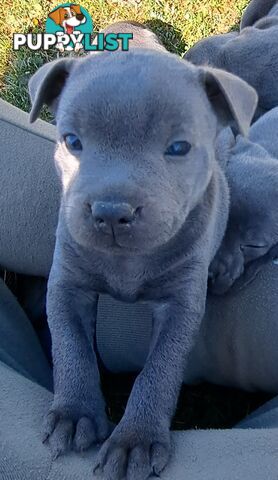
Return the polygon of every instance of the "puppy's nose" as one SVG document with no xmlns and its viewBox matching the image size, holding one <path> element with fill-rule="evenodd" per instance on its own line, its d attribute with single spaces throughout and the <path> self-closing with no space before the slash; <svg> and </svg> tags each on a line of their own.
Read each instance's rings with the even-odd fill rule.
<svg viewBox="0 0 278 480">
<path fill-rule="evenodd" d="M 117 230 L 122 230 L 130 228 L 131 225 L 135 219 L 139 212 L 140 207 L 134 209 L 130 204 L 124 203 L 102 202 L 96 201 L 98 202 L 94 202 L 91 208 L 95 226 L 96 228 L 104 233 L 111 234 Z"/>
</svg>

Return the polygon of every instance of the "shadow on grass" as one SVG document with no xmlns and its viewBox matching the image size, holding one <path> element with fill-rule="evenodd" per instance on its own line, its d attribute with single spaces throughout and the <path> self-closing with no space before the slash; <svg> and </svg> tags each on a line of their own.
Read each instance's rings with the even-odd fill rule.
<svg viewBox="0 0 278 480">
<path fill-rule="evenodd" d="M 187 48 L 187 44 L 183 38 L 182 33 L 179 29 L 170 24 L 157 19 L 152 20 L 148 20 L 143 24 L 151 29 L 157 35 L 164 45 L 170 52 L 182 55 L 186 48 Z"/>
</svg>

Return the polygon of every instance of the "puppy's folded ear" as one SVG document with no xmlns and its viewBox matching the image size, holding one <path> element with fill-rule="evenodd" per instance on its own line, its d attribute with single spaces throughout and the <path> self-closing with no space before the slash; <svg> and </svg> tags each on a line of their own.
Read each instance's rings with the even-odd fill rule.
<svg viewBox="0 0 278 480">
<path fill-rule="evenodd" d="M 52 12 L 49 13 L 48 17 L 52 19 L 57 25 L 59 25 L 61 21 L 61 8 L 58 8 L 56 9 Z"/>
<path fill-rule="evenodd" d="M 240 134 L 247 135 L 249 128 L 258 104 L 258 96 L 254 88 L 246 82 L 238 77 L 223 70 L 206 67 L 200 67 L 202 71 L 202 79 L 204 83 L 208 97 L 217 115 L 220 122 L 224 125 L 233 125 L 235 123 Z"/>
<path fill-rule="evenodd" d="M 43 105 L 47 105 L 51 111 L 55 114 L 58 104 L 60 95 L 71 71 L 77 60 L 71 59 L 61 59 L 43 65 L 31 78 L 28 85 L 30 98 L 32 103 L 32 108 L 30 114 L 30 122 L 33 123 L 38 117 Z"/>
<path fill-rule="evenodd" d="M 231 156 L 231 149 L 235 146 L 236 138 L 230 126 L 228 126 L 221 129 L 216 137 L 215 148 L 216 157 L 221 165 L 226 169 L 228 163 Z"/>
</svg>

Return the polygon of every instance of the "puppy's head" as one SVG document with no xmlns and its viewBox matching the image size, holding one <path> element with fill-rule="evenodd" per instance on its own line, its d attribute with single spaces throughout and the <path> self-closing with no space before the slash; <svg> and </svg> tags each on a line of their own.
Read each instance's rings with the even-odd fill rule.
<svg viewBox="0 0 278 480">
<path fill-rule="evenodd" d="M 56 9 L 49 14 L 49 18 L 51 18 L 56 24 L 61 26 L 64 27 L 68 25 L 69 26 L 74 27 L 80 25 L 81 23 L 85 23 L 86 19 L 82 12 L 81 13 L 81 9 L 79 5 L 73 5 L 73 4 L 67 7 L 60 7 Z"/>
<path fill-rule="evenodd" d="M 92 246 L 100 250 L 119 252 L 148 252 L 167 242 L 178 233 L 184 224 L 189 213 L 201 202 L 216 167 L 214 141 L 221 121 L 234 119 L 243 133 L 247 131 L 256 105 L 257 97 L 255 91 L 241 80 L 225 72 L 195 67 L 173 55 L 140 49 L 129 52 L 119 52 L 112 55 L 89 56 L 83 59 L 64 59 L 43 66 L 30 81 L 30 92 L 33 103 L 31 121 L 36 119 L 43 104 L 47 104 L 55 111 L 59 138 L 56 154 L 56 163 L 63 185 L 63 217 L 70 233 L 76 241 L 86 247 Z"/>
<path fill-rule="evenodd" d="M 278 234 L 277 210 L 272 207 L 278 203 L 278 163 L 262 146 L 240 136 L 233 140 L 229 129 L 222 129 L 219 141 L 222 145 L 222 149 L 227 154 L 223 156 L 226 161 L 228 181 L 232 193 L 230 204 L 229 220 L 227 226 L 225 236 L 217 253 L 210 266 L 210 291 L 216 294 L 222 294 L 227 292 L 238 278 L 242 275 L 247 265 L 252 261 L 264 256 L 273 246 L 277 244 Z"/>
<path fill-rule="evenodd" d="M 214 35 L 200 40 L 187 51 L 184 55 L 184 59 L 189 61 L 195 65 L 206 65 L 217 66 L 219 54 L 225 45 L 231 40 L 237 37 L 239 33 L 235 31 L 220 35 Z"/>
</svg>

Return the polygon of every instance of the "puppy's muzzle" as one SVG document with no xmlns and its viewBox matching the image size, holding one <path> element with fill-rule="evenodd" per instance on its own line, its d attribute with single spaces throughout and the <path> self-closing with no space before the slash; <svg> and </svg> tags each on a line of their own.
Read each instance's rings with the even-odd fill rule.
<svg viewBox="0 0 278 480">
<path fill-rule="evenodd" d="M 113 236 L 122 233 L 127 232 L 134 227 L 136 221 L 142 212 L 143 207 L 139 207 L 133 208 L 130 204 L 126 203 L 102 202 L 98 201 L 93 203 L 91 207 L 94 222 L 94 226 L 97 231 L 107 235 Z"/>
</svg>

